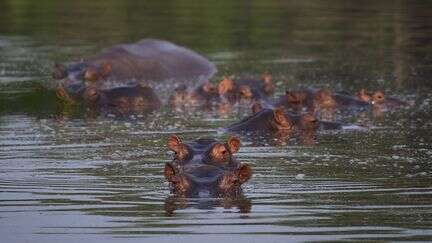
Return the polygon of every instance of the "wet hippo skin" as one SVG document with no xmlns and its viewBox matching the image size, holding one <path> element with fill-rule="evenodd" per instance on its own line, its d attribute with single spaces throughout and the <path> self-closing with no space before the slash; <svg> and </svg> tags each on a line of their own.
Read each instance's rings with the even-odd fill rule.
<svg viewBox="0 0 432 243">
<path fill-rule="evenodd" d="M 252 168 L 247 164 L 241 163 L 235 159 L 234 154 L 237 153 L 240 147 L 240 140 L 235 137 L 230 137 L 225 143 L 217 141 L 213 139 L 199 139 L 190 143 L 184 143 L 177 135 L 172 135 L 168 140 L 168 146 L 170 150 L 174 152 L 174 157 L 172 162 L 166 163 L 164 171 L 165 178 L 169 182 L 172 193 L 177 195 L 191 197 L 204 195 L 207 196 L 233 196 L 241 193 L 241 185 L 250 179 L 252 175 Z"/>
<path fill-rule="evenodd" d="M 135 86 L 114 88 L 109 90 L 101 90 L 95 87 L 87 87 L 83 94 L 83 98 L 88 107 L 102 111 L 105 114 L 112 114 L 122 116 L 127 116 L 147 113 L 156 110 L 161 106 L 161 102 L 158 97 L 154 92 L 152 88 L 145 86 L 137 85 Z"/>
<path fill-rule="evenodd" d="M 78 62 L 65 66 L 56 63 L 54 68 L 53 77 L 59 81 L 58 97 L 72 101 L 81 96 L 85 89 L 90 85 L 99 89 L 104 90 L 110 89 L 114 87 L 135 85 L 138 84 L 152 87 L 162 83 L 169 85 L 172 83 L 199 84 L 210 78 L 216 71 L 215 66 L 203 57 L 192 51 L 169 42 L 160 40 L 150 39 L 145 39 L 133 44 L 123 44 L 104 49 L 101 53 Z"/>
<path fill-rule="evenodd" d="M 268 102 L 268 97 L 273 94 L 274 89 L 271 75 L 267 74 L 262 75 L 260 79 L 250 78 L 246 78 L 234 79 L 226 77 L 218 83 L 217 88 L 219 94 L 222 99 L 232 104 L 243 101 L 249 102 L 253 101 Z"/>
</svg>

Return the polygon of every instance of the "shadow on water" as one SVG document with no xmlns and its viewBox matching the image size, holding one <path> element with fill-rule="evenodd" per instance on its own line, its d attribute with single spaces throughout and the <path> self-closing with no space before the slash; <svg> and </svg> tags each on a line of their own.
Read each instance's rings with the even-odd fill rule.
<svg viewBox="0 0 432 243">
<path fill-rule="evenodd" d="M 76 1 L 68 3 L 52 1 L 7 1 L 0 1 L 0 167 L 0 233 L 4 242 L 76 242 L 82 240 L 140 242 L 147 239 L 158 242 L 179 241 L 209 241 L 234 240 L 238 242 L 264 241 L 269 242 L 338 240 L 427 241 L 432 238 L 431 129 L 431 58 L 432 48 L 431 3 L 424 1 L 367 2 L 360 4 L 355 1 L 316 2 L 268 1 L 171 2 L 149 1 Z M 382 89 L 403 99 L 416 102 L 413 107 L 375 117 L 370 114 L 353 118 L 349 122 L 365 124 L 372 128 L 366 131 L 320 132 L 316 145 L 305 145 L 295 140 L 241 136 L 242 147 L 237 156 L 239 161 L 251 164 L 254 171 L 253 179 L 244 185 L 244 194 L 236 198 L 177 198 L 171 195 L 162 174 L 164 164 L 172 159 L 166 147 L 166 140 L 171 133 L 182 134 L 186 141 L 202 137 L 225 139 L 230 135 L 219 129 L 239 120 L 250 112 L 237 107 L 226 114 L 199 111 L 172 111 L 166 108 L 134 119 L 115 119 L 91 113 L 83 107 L 65 107 L 56 99 L 50 77 L 53 63 L 74 61 L 98 52 L 101 48 L 123 42 L 132 42 L 144 37 L 168 39 L 202 53 L 218 65 L 219 72 L 213 82 L 225 75 L 259 75 L 268 70 L 274 77 L 277 93 L 281 94 L 288 88 L 313 85 L 355 93 L 359 88 Z M 161 91 L 160 95 L 164 100 L 170 95 Z"/>
</svg>

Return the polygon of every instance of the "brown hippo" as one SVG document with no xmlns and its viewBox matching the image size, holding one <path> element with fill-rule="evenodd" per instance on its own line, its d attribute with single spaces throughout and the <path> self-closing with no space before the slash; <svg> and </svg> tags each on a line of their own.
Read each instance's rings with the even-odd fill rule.
<svg viewBox="0 0 432 243">
<path fill-rule="evenodd" d="M 145 39 L 133 44 L 121 44 L 102 50 L 102 52 L 94 56 L 72 64 L 67 67 L 59 64 L 55 64 L 53 75 L 55 79 L 60 80 L 57 93 L 60 98 L 70 101 L 73 101 L 81 97 L 86 88 L 90 86 L 95 87 L 101 90 L 105 90 L 121 86 L 129 86 L 139 84 L 143 86 L 148 86 L 153 88 L 159 84 L 168 85 L 175 83 L 194 84 L 199 84 L 208 79 L 216 72 L 215 66 L 203 57 L 185 48 L 166 41 L 151 39 Z"/>
<path fill-rule="evenodd" d="M 253 114 L 238 122 L 227 127 L 227 131 L 243 134 L 248 134 L 261 135 L 282 138 L 288 137 L 296 133 L 301 140 L 305 137 L 309 138 L 315 138 L 317 130 L 364 130 L 364 127 L 336 122 L 324 121 L 319 120 L 312 114 L 308 113 L 302 114 L 285 111 L 283 107 L 275 108 L 263 108 L 260 103 L 255 103 L 252 107 Z"/>
<path fill-rule="evenodd" d="M 378 107 L 386 109 L 398 108 L 399 107 L 407 106 L 410 104 L 407 102 L 405 102 L 397 98 L 393 97 L 389 97 L 385 95 L 384 91 L 380 90 L 375 92 L 371 95 L 369 93 L 366 89 L 361 89 L 358 93 L 357 95 L 359 99 L 365 102 L 369 102 L 371 104 L 375 107 Z"/>
<path fill-rule="evenodd" d="M 87 87 L 82 95 L 83 99 L 88 107 L 102 111 L 105 114 L 112 114 L 123 117 L 134 115 L 144 114 L 156 110 L 160 107 L 161 103 L 157 95 L 155 94 L 153 89 L 146 86 L 144 87 L 140 85 L 134 85 L 136 86 L 123 87 L 119 87 L 107 90 L 101 90 L 92 86 Z"/>
<path fill-rule="evenodd" d="M 308 89 L 302 89 L 298 90 L 289 90 L 282 96 L 277 99 L 273 104 L 274 107 L 282 106 L 291 111 L 296 112 L 309 111 L 325 119 L 332 119 L 335 112 L 350 113 L 362 111 L 368 108 L 369 104 L 355 97 L 341 93 L 334 93 L 327 89 L 320 89 L 316 90 Z"/>
<path fill-rule="evenodd" d="M 188 88 L 186 85 L 182 85 L 176 88 L 173 93 L 169 98 L 169 102 L 168 100 L 169 105 L 173 108 L 177 108 L 210 106 L 219 100 L 219 97 L 216 86 L 208 81 L 203 84 L 193 89 Z"/>
<path fill-rule="evenodd" d="M 227 130 L 231 132 L 250 134 L 277 136 L 287 136 L 294 132 L 294 122 L 288 117 L 286 115 L 283 108 L 275 108 L 277 109 L 265 108 L 259 109 L 255 106 L 253 106 L 254 114 L 238 122 L 227 127 Z"/>
<path fill-rule="evenodd" d="M 225 78 L 219 82 L 218 87 L 218 92 L 222 99 L 224 99 L 230 103 L 235 103 L 243 101 L 251 103 L 253 101 L 258 101 L 265 102 L 268 100 L 268 96 L 272 94 L 274 89 L 271 76 L 265 73 L 260 79 L 248 78 L 243 78 L 236 80 L 229 78 Z"/>
<path fill-rule="evenodd" d="M 181 139 L 176 135 L 172 135 L 168 140 L 168 146 L 175 154 L 172 162 L 166 163 L 164 171 L 165 178 L 169 182 L 172 193 L 178 195 L 187 197 L 202 196 L 233 196 L 241 194 L 241 185 L 250 179 L 252 175 L 252 168 L 247 164 L 241 163 L 235 159 L 234 154 L 237 153 L 240 147 L 240 140 L 235 137 L 230 137 L 225 143 L 219 142 L 213 139 L 199 139 L 191 143 L 183 143 Z"/>
</svg>

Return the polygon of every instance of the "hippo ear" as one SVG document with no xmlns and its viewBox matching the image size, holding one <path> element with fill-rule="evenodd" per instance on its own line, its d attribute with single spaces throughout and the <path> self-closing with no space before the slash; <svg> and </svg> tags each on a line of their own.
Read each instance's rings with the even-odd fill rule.
<svg viewBox="0 0 432 243">
<path fill-rule="evenodd" d="M 285 95 L 288 101 L 291 102 L 299 102 L 299 98 L 296 92 L 294 92 L 290 90 L 286 90 Z"/>
<path fill-rule="evenodd" d="M 165 166 L 164 171 L 164 175 L 167 181 L 172 182 L 174 182 L 176 177 L 177 172 L 173 165 L 170 163 L 166 163 Z"/>
<path fill-rule="evenodd" d="M 208 81 L 207 82 L 206 81 L 202 87 L 203 91 L 207 93 L 213 93 L 216 89 L 216 88 L 213 84 Z"/>
<path fill-rule="evenodd" d="M 112 70 L 112 64 L 110 62 L 107 62 L 103 63 L 100 67 L 99 73 L 101 77 L 105 79 L 111 74 Z"/>
<path fill-rule="evenodd" d="M 273 114 L 274 112 L 274 117 L 275 119 L 278 124 L 285 124 L 286 122 L 286 118 L 285 113 L 283 108 L 279 107 L 275 109 L 274 108 Z"/>
<path fill-rule="evenodd" d="M 227 150 L 226 146 L 220 143 L 218 143 L 214 145 L 213 146 L 211 149 L 211 158 L 212 158 L 218 161 L 226 161 L 229 157 L 228 148 Z"/>
<path fill-rule="evenodd" d="M 179 159 L 185 159 L 188 154 L 188 150 L 185 144 L 184 145 L 182 141 L 177 135 L 173 135 L 168 139 L 168 143 L 167 143 L 169 148 L 176 153 L 176 157 Z"/>
<path fill-rule="evenodd" d="M 225 77 L 218 85 L 218 92 L 221 96 L 222 95 L 228 92 L 233 90 L 234 88 L 234 83 L 232 79 L 228 78 Z"/>
<path fill-rule="evenodd" d="M 237 153 L 239 151 L 241 143 L 239 138 L 232 136 L 228 139 L 227 144 L 227 146 L 231 154 Z"/>
<path fill-rule="evenodd" d="M 177 135 L 173 134 L 168 140 L 168 146 L 172 151 L 177 152 L 180 146 L 183 144 L 182 141 Z"/>
<path fill-rule="evenodd" d="M 255 114 L 262 110 L 263 109 L 261 104 L 260 102 L 256 102 L 252 105 L 252 109 L 251 107 L 253 114 Z"/>
<path fill-rule="evenodd" d="M 88 67 L 85 72 L 84 75 L 84 79 L 87 81 L 93 82 L 99 80 L 99 75 L 96 69 L 92 67 Z"/>
<path fill-rule="evenodd" d="M 371 102 L 376 103 L 380 103 L 384 101 L 385 100 L 385 96 L 384 91 L 380 90 L 378 91 L 376 91 L 373 95 L 373 101 Z"/>
<path fill-rule="evenodd" d="M 272 75 L 271 75 L 267 73 L 266 73 L 261 76 L 261 80 L 263 81 L 264 85 L 264 89 L 267 94 L 269 94 L 273 93 L 274 89 L 273 83 L 272 80 Z"/>
<path fill-rule="evenodd" d="M 55 62 L 54 69 L 52 76 L 53 78 L 58 80 L 61 79 L 65 78 L 67 75 L 67 71 L 65 66 L 61 64 Z"/>
<path fill-rule="evenodd" d="M 250 87 L 251 86 L 245 85 L 240 85 L 239 90 L 240 95 L 245 98 L 251 98 L 253 96 L 252 91 Z"/>
<path fill-rule="evenodd" d="M 250 179 L 252 175 L 252 169 L 250 165 L 248 164 L 241 164 L 239 168 L 237 169 L 236 173 L 240 183 L 244 183 Z"/>
</svg>

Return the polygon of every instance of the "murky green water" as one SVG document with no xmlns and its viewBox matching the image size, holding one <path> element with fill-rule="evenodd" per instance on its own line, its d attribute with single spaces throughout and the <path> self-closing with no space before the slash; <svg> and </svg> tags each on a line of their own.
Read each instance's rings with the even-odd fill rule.
<svg viewBox="0 0 432 243">
<path fill-rule="evenodd" d="M 188 1 L 173 1 L 165 3 L 158 1 L 75 1 L 68 3 L 53 1 L 5 1 L 0 3 L 0 242 L 118 242 L 219 241 L 252 242 L 256 241 L 277 242 L 339 240 L 432 241 L 432 118 L 431 114 L 432 64 L 432 5 L 425 1 L 366 1 L 324 1 L 221 1 L 217 3 Z M 326 85 L 335 90 L 355 91 L 359 88 L 386 88 L 388 92 L 416 102 L 415 108 L 395 112 L 379 119 L 369 118 L 368 123 L 376 127 L 366 132 L 321 133 L 318 146 L 304 146 L 292 141 L 283 144 L 271 140 L 260 143 L 242 136 L 243 145 L 238 156 L 240 161 L 252 163 L 255 173 L 253 179 L 245 185 L 243 199 L 199 199 L 184 201 L 171 197 L 162 174 L 163 164 L 171 158 L 165 146 L 167 134 L 180 133 L 188 140 L 206 136 L 224 139 L 229 135 L 216 130 L 238 120 L 244 114 L 235 112 L 227 117 L 197 112 L 188 113 L 174 112 L 164 109 L 144 119 L 124 121 L 92 116 L 84 110 L 71 111 L 61 106 L 51 90 L 50 74 L 53 63 L 76 60 L 116 43 L 132 42 L 145 37 L 163 38 L 184 45 L 207 56 L 219 66 L 218 78 L 224 75 L 259 74 L 267 70 L 275 76 L 278 94 L 287 88 L 305 84 Z"/>
</svg>

